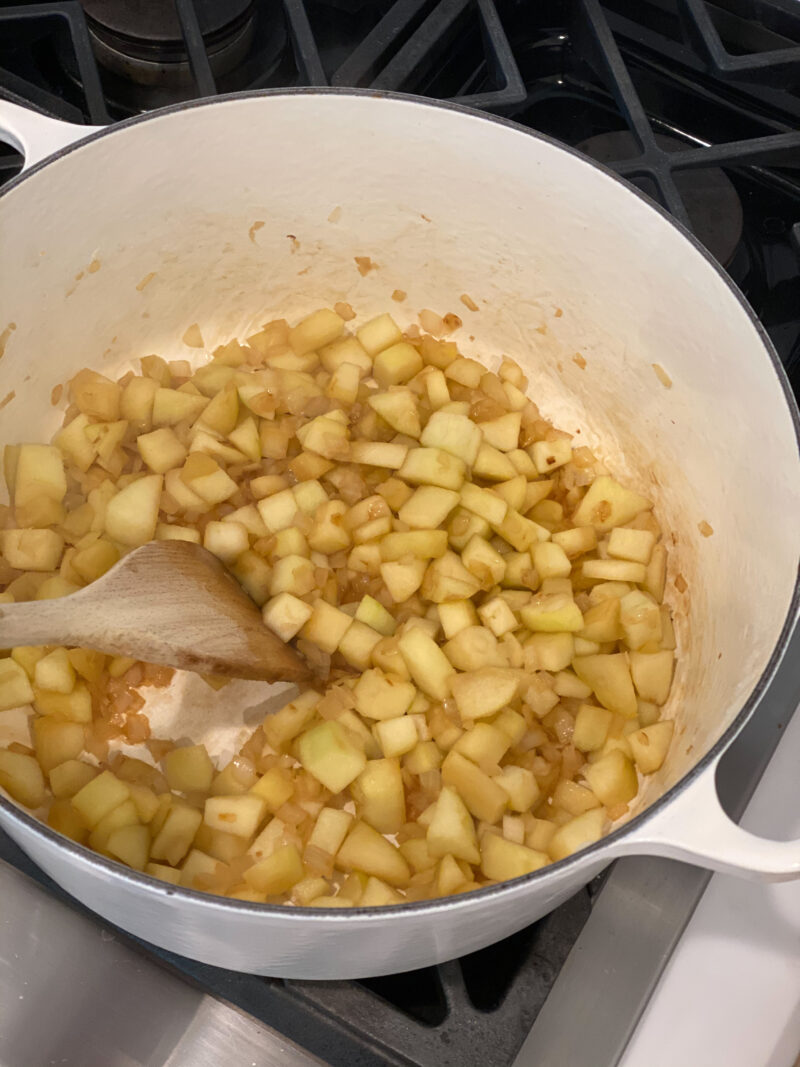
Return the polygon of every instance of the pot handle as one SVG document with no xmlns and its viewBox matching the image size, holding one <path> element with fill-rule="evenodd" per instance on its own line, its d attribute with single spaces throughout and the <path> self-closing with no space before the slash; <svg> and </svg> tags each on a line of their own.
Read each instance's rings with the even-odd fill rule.
<svg viewBox="0 0 800 1067">
<path fill-rule="evenodd" d="M 103 128 L 99 126 L 85 126 L 62 121 L 0 98 L 0 140 L 10 144 L 24 155 L 23 172 L 53 153 Z"/>
<path fill-rule="evenodd" d="M 741 828 L 725 812 L 719 800 L 716 784 L 719 757 L 661 811 L 656 813 L 634 832 L 620 841 L 614 852 L 618 855 L 647 854 L 675 859 L 715 871 L 735 875 L 753 880 L 773 882 L 788 881 L 800 878 L 800 840 L 780 841 L 760 837 Z"/>
</svg>

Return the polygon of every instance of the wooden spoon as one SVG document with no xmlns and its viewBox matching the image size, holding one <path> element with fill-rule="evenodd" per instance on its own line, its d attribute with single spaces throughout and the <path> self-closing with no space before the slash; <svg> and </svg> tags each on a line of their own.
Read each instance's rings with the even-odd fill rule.
<svg viewBox="0 0 800 1067">
<path fill-rule="evenodd" d="M 196 544 L 180 541 L 150 542 L 127 555 L 98 580 L 76 593 L 61 598 L 0 605 L 0 647 L 53 644 L 86 647 L 169 667 L 256 680 L 300 682 L 310 680 L 312 673 L 297 653 L 266 628 L 256 605 L 210 552 Z"/>
</svg>

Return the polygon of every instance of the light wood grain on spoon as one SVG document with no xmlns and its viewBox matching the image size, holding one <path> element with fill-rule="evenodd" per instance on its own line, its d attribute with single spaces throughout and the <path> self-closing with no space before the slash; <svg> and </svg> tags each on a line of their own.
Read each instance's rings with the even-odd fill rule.
<svg viewBox="0 0 800 1067">
<path fill-rule="evenodd" d="M 264 626 L 259 609 L 212 554 L 196 544 L 178 541 L 150 542 L 127 555 L 104 575 L 80 591 L 63 598 L 0 605 L 0 647 L 53 644 L 86 647 L 114 655 L 128 656 L 150 663 L 194 671 L 256 680 L 300 682 L 310 680 L 310 670 L 298 654 Z"/>
</svg>

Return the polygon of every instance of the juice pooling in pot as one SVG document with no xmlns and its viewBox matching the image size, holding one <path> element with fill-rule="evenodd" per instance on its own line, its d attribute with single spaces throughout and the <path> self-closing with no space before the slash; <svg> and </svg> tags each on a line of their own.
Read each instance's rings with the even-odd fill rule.
<svg viewBox="0 0 800 1067">
<path fill-rule="evenodd" d="M 155 538 L 192 540 L 213 551 L 261 608 L 266 625 L 307 657 L 321 681 L 264 719 L 229 763 L 216 767 L 205 746 L 152 737 L 140 688 L 167 685 L 172 672 L 82 649 L 17 647 L 0 665 L 0 786 L 62 833 L 104 854 L 167 881 L 244 900 L 330 907 L 373 906 L 461 893 L 536 870 L 594 841 L 628 813 L 643 776 L 659 770 L 668 754 L 674 723 L 660 716 L 672 682 L 675 641 L 670 609 L 663 601 L 667 555 L 650 500 L 618 483 L 591 452 L 542 418 L 518 364 L 503 356 L 495 373 L 447 339 L 461 321 L 427 312 L 404 332 L 389 313 L 359 324 L 349 304 L 315 311 L 293 327 L 278 318 L 242 343 L 233 339 L 199 367 L 150 355 L 117 382 L 88 369 L 71 379 L 63 427 L 51 443 L 7 446 L 4 461 L 10 501 L 2 533 L 3 601 L 67 595 L 100 576 L 130 549 Z"/>
</svg>

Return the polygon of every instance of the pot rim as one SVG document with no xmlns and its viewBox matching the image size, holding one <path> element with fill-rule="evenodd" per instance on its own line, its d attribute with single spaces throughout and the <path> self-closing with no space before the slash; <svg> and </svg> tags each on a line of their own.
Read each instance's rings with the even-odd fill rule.
<svg viewBox="0 0 800 1067">
<path fill-rule="evenodd" d="M 751 717 L 767 689 L 784 654 L 800 612 L 800 570 L 799 566 L 790 603 L 770 659 L 739 712 L 720 738 L 678 782 L 628 822 L 578 852 L 521 877 L 455 896 L 369 908 L 331 909 L 277 905 L 236 900 L 167 883 L 108 858 L 60 834 L 1 794 L 0 807 L 11 819 L 67 852 L 82 864 L 87 863 L 110 877 L 128 881 L 131 886 L 189 902 L 207 909 L 264 916 L 294 922 L 310 920 L 317 922 L 351 924 L 354 918 L 372 923 L 409 913 L 434 916 L 448 909 L 467 910 L 473 901 L 500 900 L 506 893 L 542 883 L 556 872 L 560 875 L 600 857 L 604 849 L 633 835 L 664 810 L 670 802 L 692 785 L 724 752 Z M 490 122 L 544 142 L 616 182 L 677 230 L 720 278 L 750 319 L 781 387 L 795 430 L 795 442 L 800 458 L 800 411 L 782 364 L 767 333 L 740 289 L 690 230 L 658 204 L 606 166 L 550 136 L 528 128 L 507 118 L 448 101 L 389 91 L 336 87 L 294 87 L 230 93 L 178 103 L 117 122 L 81 137 L 76 125 L 77 140 L 51 154 L 12 179 L 0 190 L 0 202 L 24 182 L 54 162 L 97 141 L 154 118 L 251 99 L 314 96 L 318 95 L 391 101 L 451 112 L 482 122 Z"/>
</svg>

